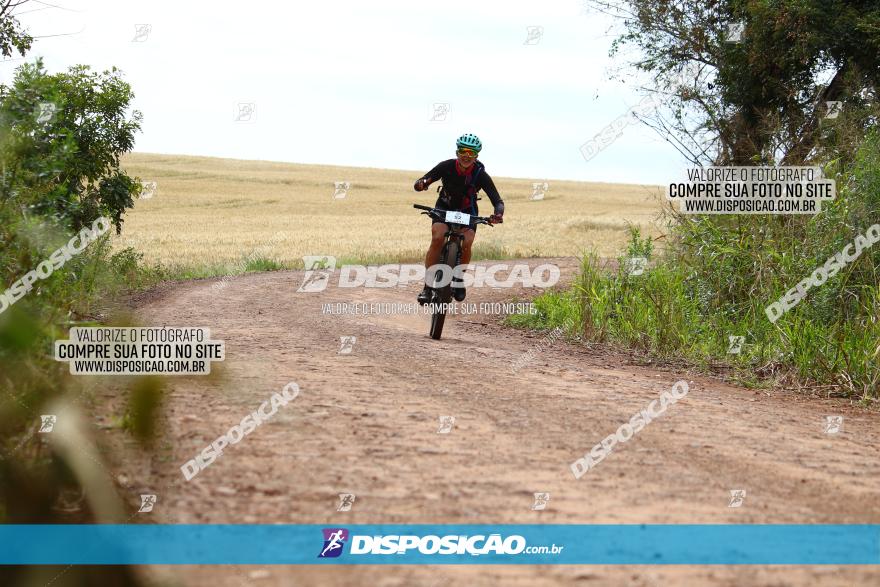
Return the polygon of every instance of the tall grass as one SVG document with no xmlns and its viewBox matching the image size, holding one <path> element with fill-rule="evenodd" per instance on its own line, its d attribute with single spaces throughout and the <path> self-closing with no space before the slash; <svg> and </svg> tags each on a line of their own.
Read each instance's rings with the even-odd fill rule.
<svg viewBox="0 0 880 587">
<path fill-rule="evenodd" d="M 829 164 L 825 173 L 837 179 L 838 198 L 815 217 L 767 216 L 737 216 L 687 217 L 669 213 L 668 250 L 641 275 L 632 275 L 624 262 L 627 256 L 651 256 L 652 250 L 633 226 L 629 246 L 616 268 L 592 254 L 584 255 L 580 274 L 569 291 L 549 293 L 537 299 L 538 316 L 516 318 L 513 323 L 529 326 L 555 326 L 569 316 L 577 316 L 579 328 L 588 340 L 621 344 L 652 356 L 682 358 L 704 368 L 725 368 L 735 380 L 754 385 L 781 383 L 874 402 L 880 394 L 880 243 L 863 251 L 861 256 L 819 287 L 812 288 L 799 304 L 772 323 L 764 310 L 872 225 L 880 222 L 880 136 L 874 134 L 864 143 L 855 162 L 842 171 Z M 730 337 L 745 337 L 739 352 Z"/>
<path fill-rule="evenodd" d="M 71 325 L 115 324 L 111 300 L 123 292 L 153 284 L 164 277 L 159 269 L 144 267 L 138 254 L 129 249 L 112 253 L 106 234 L 44 280 L 38 280 L 31 291 L 0 313 L 0 471 L 0 523 L 125 522 L 123 503 L 115 497 L 111 480 L 97 459 L 82 461 L 83 451 L 98 455 L 87 426 L 91 387 L 67 373 L 67 365 L 53 360 L 54 340 L 66 339 Z M 64 227 L 45 218 L 22 216 L 17 208 L 0 200 L 0 278 L 4 289 L 37 265 L 73 235 Z M 150 431 L 158 401 L 135 403 L 124 417 L 133 432 Z M 158 399 L 162 388 L 156 378 L 141 378 L 132 385 L 133 397 Z M 58 434 L 49 435 L 38 432 L 43 414 L 57 415 Z M 2 572 L 3 584 L 11 584 L 12 571 Z M 85 496 L 69 504 L 65 497 L 73 494 Z M 128 573 L 123 567 L 113 573 Z"/>
</svg>

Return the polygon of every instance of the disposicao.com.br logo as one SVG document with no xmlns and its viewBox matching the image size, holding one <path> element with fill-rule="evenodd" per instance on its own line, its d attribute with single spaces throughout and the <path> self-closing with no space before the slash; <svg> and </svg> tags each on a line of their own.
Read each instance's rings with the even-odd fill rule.
<svg viewBox="0 0 880 587">
<path fill-rule="evenodd" d="M 564 547 L 553 544 L 549 546 L 528 546 L 523 536 L 515 534 L 504 537 L 498 533 L 471 535 L 350 535 L 346 528 L 324 528 L 323 533 L 323 546 L 317 558 L 336 558 L 342 554 L 346 543 L 350 541 L 350 547 L 348 551 L 350 555 L 405 555 L 410 554 L 433 555 L 465 555 L 478 556 L 483 555 L 560 554 Z"/>
<path fill-rule="evenodd" d="M 428 268 L 418 264 L 387 264 L 374 266 L 352 265 L 341 265 L 337 286 L 341 288 L 354 288 L 358 287 L 379 288 L 405 287 L 410 283 L 427 283 L 433 287 L 442 288 L 451 283 L 452 287 L 488 287 L 493 288 L 532 287 L 547 288 L 556 284 L 562 272 L 556 264 L 544 263 L 532 269 L 525 263 L 508 264 L 504 263 L 485 266 L 470 263 L 452 268 L 443 264 L 435 264 Z M 296 291 L 310 293 L 325 291 L 336 268 L 336 257 L 326 256 L 303 256 L 305 271 L 303 281 Z"/>
</svg>

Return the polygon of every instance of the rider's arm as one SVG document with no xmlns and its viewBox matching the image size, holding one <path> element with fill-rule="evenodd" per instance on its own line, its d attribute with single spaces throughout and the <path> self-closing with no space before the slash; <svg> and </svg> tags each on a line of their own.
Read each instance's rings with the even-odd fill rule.
<svg viewBox="0 0 880 587">
<path fill-rule="evenodd" d="M 416 181 L 413 188 L 417 191 L 421 191 L 426 189 L 432 183 L 438 180 L 443 175 L 440 169 L 444 162 L 437 165 L 431 170 Z M 419 183 L 423 184 L 421 190 L 419 188 Z"/>
<path fill-rule="evenodd" d="M 494 207 L 494 213 L 500 216 L 504 214 L 504 203 L 492 179 L 484 170 L 480 175 L 480 183 L 479 188 L 483 190 L 488 196 Z"/>
</svg>

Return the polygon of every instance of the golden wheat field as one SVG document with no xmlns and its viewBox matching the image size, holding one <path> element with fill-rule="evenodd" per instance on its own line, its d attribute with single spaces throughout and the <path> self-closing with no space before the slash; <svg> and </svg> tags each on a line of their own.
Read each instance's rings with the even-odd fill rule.
<svg viewBox="0 0 880 587">
<path fill-rule="evenodd" d="M 415 203 L 430 205 L 436 200 L 435 185 L 425 192 L 415 192 L 411 184 L 437 162 L 427 160 L 425 170 L 405 171 L 138 153 L 125 156 L 123 166 L 131 175 L 157 184 L 153 197 L 136 200 L 134 209 L 126 215 L 122 235 L 113 242 L 116 248 L 132 246 L 150 262 L 158 262 L 170 269 L 204 275 L 241 271 L 246 259 L 263 259 L 288 268 L 302 267 L 302 255 L 334 255 L 340 263 L 412 262 L 423 259 L 428 244 L 430 221 L 411 206 Z M 506 206 L 504 223 L 494 227 L 482 226 L 478 229 L 473 259 L 579 255 L 591 249 L 604 256 L 617 256 L 628 238 L 627 222 L 641 227 L 644 233 L 659 235 L 656 223 L 663 201 L 661 188 L 653 186 L 558 181 L 544 178 L 516 179 L 492 176 Z M 533 182 L 549 183 L 543 199 L 531 201 Z M 479 213 L 489 216 L 492 205 L 484 194 Z M 351 185 L 342 198 L 334 182 L 347 182 Z"/>
</svg>

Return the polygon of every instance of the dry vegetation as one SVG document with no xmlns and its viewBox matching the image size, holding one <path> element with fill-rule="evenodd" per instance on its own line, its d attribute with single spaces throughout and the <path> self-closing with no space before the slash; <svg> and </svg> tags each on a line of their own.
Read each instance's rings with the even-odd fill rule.
<svg viewBox="0 0 880 587">
<path fill-rule="evenodd" d="M 206 275 L 241 272 L 250 265 L 245 259 L 261 259 L 263 266 L 302 267 L 302 255 L 334 255 L 340 262 L 376 263 L 395 261 L 411 262 L 423 259 L 429 235 L 429 220 L 412 208 L 412 203 L 433 204 L 436 191 L 418 193 L 412 190 L 413 181 L 437 162 L 426 161 L 424 170 L 408 171 L 296 164 L 169 155 L 131 154 L 124 158 L 125 169 L 142 180 L 158 182 L 155 197 L 140 200 L 127 215 L 122 236 L 115 241 L 118 247 L 132 246 L 144 254 L 147 261 L 158 262 L 183 275 Z M 530 201 L 533 180 L 493 177 L 507 207 L 503 226 L 479 228 L 473 260 L 514 257 L 578 255 L 591 248 L 606 256 L 618 255 L 627 238 L 627 221 L 656 236 L 660 232 L 653 226 L 663 199 L 659 187 L 548 180 L 549 188 L 542 201 Z M 333 199 L 335 181 L 349 181 L 352 186 L 344 199 Z M 487 196 L 481 200 L 481 214 L 488 215 L 492 208 Z"/>
</svg>

